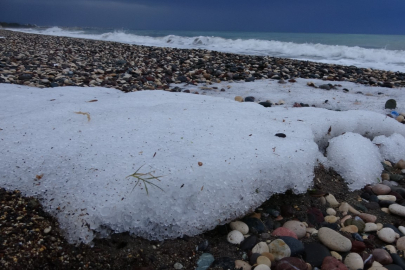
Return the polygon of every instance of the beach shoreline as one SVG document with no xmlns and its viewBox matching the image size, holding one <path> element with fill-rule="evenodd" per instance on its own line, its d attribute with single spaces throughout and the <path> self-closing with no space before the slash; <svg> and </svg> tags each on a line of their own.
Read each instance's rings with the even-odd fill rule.
<svg viewBox="0 0 405 270">
<path fill-rule="evenodd" d="M 396 88 L 405 86 L 405 73 L 314 62 L 264 56 L 242 55 L 197 49 L 180 49 L 160 47 L 152 47 L 105 41 L 33 34 L 4 30 L 0 30 L 1 57 L 0 66 L 0 83 L 11 83 L 39 87 L 79 86 L 84 87 L 99 86 L 118 89 L 125 92 L 130 92 L 142 90 L 169 90 L 172 83 L 187 83 L 191 84 L 240 81 L 249 82 L 262 79 L 287 80 L 296 78 L 319 79 L 331 81 L 348 81 L 365 85 Z"/>
</svg>

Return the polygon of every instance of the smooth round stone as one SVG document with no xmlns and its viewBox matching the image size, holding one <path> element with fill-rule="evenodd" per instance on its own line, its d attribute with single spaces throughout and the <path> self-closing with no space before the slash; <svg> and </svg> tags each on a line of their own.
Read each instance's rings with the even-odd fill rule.
<svg viewBox="0 0 405 270">
<path fill-rule="evenodd" d="M 292 257 L 286 257 L 288 258 L 284 258 L 277 262 L 277 264 L 275 268 L 275 270 L 286 270 L 290 269 L 299 270 L 306 270 L 308 269 L 308 265 L 302 260 L 298 258 Z"/>
<path fill-rule="evenodd" d="M 389 209 L 389 211 L 393 214 L 403 217 L 405 217 L 405 206 L 404 206 L 397 204 L 392 204 L 388 207 Z"/>
<path fill-rule="evenodd" d="M 372 186 L 372 191 L 377 195 L 384 195 L 388 194 L 391 190 L 391 187 L 388 186 L 383 184 L 377 184 Z"/>
<path fill-rule="evenodd" d="M 392 201 L 394 202 L 396 201 L 396 197 L 392 195 L 379 195 L 376 197 L 380 200 Z"/>
<path fill-rule="evenodd" d="M 374 223 L 377 219 L 378 218 L 374 215 L 369 214 L 365 213 L 360 213 L 359 216 L 363 221 L 367 223 L 368 222 L 370 222 Z"/>
<path fill-rule="evenodd" d="M 336 199 L 332 194 L 328 194 L 330 195 L 325 196 L 326 201 L 330 204 L 331 207 L 337 207 L 339 206 L 339 202 Z"/>
<path fill-rule="evenodd" d="M 405 236 L 402 237 L 401 237 L 397 240 L 396 244 L 396 248 L 399 250 L 403 250 L 401 251 L 405 250 Z"/>
<path fill-rule="evenodd" d="M 261 233 L 266 232 L 268 231 L 264 224 L 259 218 L 252 217 L 248 217 L 243 219 L 243 222 L 247 224 L 249 228 L 249 231 L 253 232 L 256 231 L 257 233 Z"/>
<path fill-rule="evenodd" d="M 285 257 L 289 257 L 291 255 L 291 251 L 289 247 L 284 241 L 280 239 L 276 239 L 269 244 L 269 250 L 274 256 L 275 260 L 279 260 Z"/>
<path fill-rule="evenodd" d="M 378 223 L 376 224 L 377 226 L 377 231 L 382 229 L 384 226 L 382 223 Z"/>
<path fill-rule="evenodd" d="M 227 236 L 227 241 L 232 244 L 239 244 L 245 239 L 243 235 L 240 231 L 234 230 L 230 232 L 229 232 Z"/>
<path fill-rule="evenodd" d="M 336 214 L 336 210 L 335 210 L 332 208 L 328 208 L 326 211 L 327 214 L 331 216 L 335 216 Z"/>
<path fill-rule="evenodd" d="M 209 253 L 203 253 L 199 258 L 197 262 L 197 266 L 196 270 L 205 270 L 209 268 L 210 266 L 214 261 L 215 260 L 213 255 Z"/>
<path fill-rule="evenodd" d="M 378 229 L 377 224 L 373 223 L 369 223 L 371 222 L 365 224 L 364 232 L 370 232 L 377 231 Z"/>
<path fill-rule="evenodd" d="M 329 228 L 323 227 L 318 230 L 318 235 L 319 239 L 325 246 L 334 251 L 341 252 L 347 252 L 351 250 L 352 246 L 352 244 L 350 240 L 339 233 Z"/>
<path fill-rule="evenodd" d="M 252 251 L 253 253 L 257 253 L 261 254 L 265 252 L 269 252 L 269 248 L 266 242 L 261 242 L 257 243 L 253 248 Z"/>
<path fill-rule="evenodd" d="M 253 269 L 258 270 L 271 270 L 270 267 L 264 264 L 259 264 L 261 265 L 258 265 Z"/>
<path fill-rule="evenodd" d="M 396 236 L 398 235 L 393 229 L 389 228 L 383 228 L 377 232 L 377 236 L 383 241 L 388 243 L 392 243 L 396 240 Z"/>
<path fill-rule="evenodd" d="M 304 254 L 304 258 L 306 262 L 310 264 L 314 267 L 321 267 L 323 261 L 325 257 L 331 256 L 331 253 L 328 248 L 321 244 L 317 242 L 312 242 L 314 243 L 304 243 L 304 250 L 305 250 Z"/>
<path fill-rule="evenodd" d="M 241 242 L 240 247 L 241 250 L 250 250 L 256 245 L 257 241 L 257 237 L 255 235 L 251 235 Z"/>
<path fill-rule="evenodd" d="M 309 224 L 310 223 L 313 225 L 317 225 L 323 222 L 324 221 L 324 217 L 321 210 L 317 208 L 313 207 L 309 209 L 308 208 L 307 215 Z"/>
<path fill-rule="evenodd" d="M 386 250 L 380 248 L 372 250 L 372 253 L 374 260 L 378 262 L 383 265 L 390 264 L 393 262 L 393 261 L 390 255 Z"/>
<path fill-rule="evenodd" d="M 271 267 L 271 261 L 268 257 L 264 256 L 259 256 L 257 259 L 257 263 L 258 265 L 263 264 L 268 266 Z"/>
<path fill-rule="evenodd" d="M 242 233 L 243 234 L 247 234 L 249 232 L 249 228 L 247 224 L 241 221 L 234 221 L 229 224 L 231 229 L 234 230 L 236 230 Z"/>
<path fill-rule="evenodd" d="M 235 260 L 235 269 L 250 270 L 252 269 L 252 266 L 246 262 L 241 260 Z"/>
<path fill-rule="evenodd" d="M 351 252 L 359 253 L 363 252 L 366 248 L 366 244 L 364 242 L 360 241 L 352 241 L 352 247 Z"/>
<path fill-rule="evenodd" d="M 235 99 L 235 101 L 242 102 L 243 102 L 244 98 L 243 100 L 243 97 L 239 96 L 236 96 Z"/>
<path fill-rule="evenodd" d="M 354 270 L 363 269 L 363 261 L 362 257 L 359 254 L 355 253 L 349 253 L 346 257 L 344 261 L 344 263 L 350 270 Z"/>
<path fill-rule="evenodd" d="M 405 227 L 403 226 L 399 226 L 398 229 L 401 233 L 405 235 Z"/>
<path fill-rule="evenodd" d="M 352 233 L 356 233 L 358 232 L 358 228 L 354 225 L 351 225 L 341 228 L 341 231 L 346 232 Z"/>
<path fill-rule="evenodd" d="M 295 233 L 299 239 L 303 238 L 306 234 L 306 226 L 301 222 L 294 220 L 290 220 L 292 221 L 287 221 L 287 222 L 283 224 L 283 227 L 288 229 Z"/>
<path fill-rule="evenodd" d="M 288 237 L 284 236 L 279 238 L 284 241 L 289 247 L 291 252 L 291 255 L 289 256 L 293 257 L 298 256 L 304 253 L 304 246 L 302 242 L 292 237 Z"/>
<path fill-rule="evenodd" d="M 322 265 L 321 270 L 347 270 L 348 268 L 342 262 L 331 256 L 324 258 Z"/>
<path fill-rule="evenodd" d="M 397 254 L 393 253 L 391 254 L 390 254 L 392 258 L 394 264 L 395 264 L 401 267 L 403 269 L 401 270 L 405 269 L 405 263 L 404 259 Z"/>
<path fill-rule="evenodd" d="M 280 227 L 278 228 L 271 233 L 272 236 L 288 236 L 298 239 L 297 235 L 295 234 L 296 233 L 287 228 L 283 227 Z"/>
<path fill-rule="evenodd" d="M 339 217 L 332 215 L 327 215 L 329 216 L 325 216 L 324 220 L 329 223 L 336 223 L 339 219 Z"/>
</svg>

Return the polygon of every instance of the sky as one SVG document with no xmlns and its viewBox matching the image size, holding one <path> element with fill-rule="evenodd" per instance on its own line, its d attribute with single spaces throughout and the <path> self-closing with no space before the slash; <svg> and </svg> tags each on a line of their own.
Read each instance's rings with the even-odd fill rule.
<svg viewBox="0 0 405 270">
<path fill-rule="evenodd" d="M 39 0 L 0 0 L 0 21 L 9 22 L 28 23 L 46 26 L 59 26 L 102 27 L 120 28 L 140 30 L 184 30 L 207 31 L 293 32 L 312 33 L 342 33 L 365 34 L 396 34 L 405 35 L 405 17 L 402 13 L 405 9 L 405 1 L 401 0 L 285 0 L 258 0 L 254 1 L 238 0 L 207 0 L 203 1 L 181 0 Z"/>
</svg>

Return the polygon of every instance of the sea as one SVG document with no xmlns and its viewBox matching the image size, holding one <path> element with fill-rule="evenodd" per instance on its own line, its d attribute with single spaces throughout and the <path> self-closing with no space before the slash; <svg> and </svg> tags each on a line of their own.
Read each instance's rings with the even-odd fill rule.
<svg viewBox="0 0 405 270">
<path fill-rule="evenodd" d="M 29 33 L 110 41 L 140 45 L 189 49 L 203 49 L 240 54 L 279 57 L 350 66 L 393 71 L 405 72 L 405 35 L 385 35 L 351 34 L 309 33 L 288 33 L 220 31 L 171 31 L 95 28 L 38 27 L 27 29 L 9 29 Z"/>
</svg>

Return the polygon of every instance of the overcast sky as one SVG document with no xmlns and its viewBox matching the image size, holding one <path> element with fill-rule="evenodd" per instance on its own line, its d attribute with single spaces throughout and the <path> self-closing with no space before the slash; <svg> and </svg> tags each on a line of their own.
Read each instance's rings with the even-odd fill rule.
<svg viewBox="0 0 405 270">
<path fill-rule="evenodd" d="M 252 1 L 244 0 L 206 0 L 200 1 L 188 0 L 45 0 L 0 0 L 0 21 L 26 23 L 50 26 L 79 26 L 102 27 L 155 30 L 191 30 L 214 31 L 266 31 L 271 32 L 346 33 L 382 34 L 400 34 L 405 35 L 405 0 L 256 0 Z"/>
</svg>

